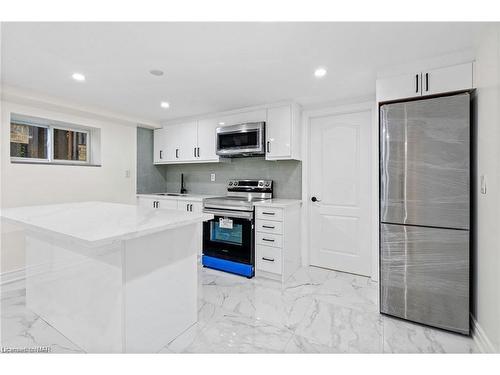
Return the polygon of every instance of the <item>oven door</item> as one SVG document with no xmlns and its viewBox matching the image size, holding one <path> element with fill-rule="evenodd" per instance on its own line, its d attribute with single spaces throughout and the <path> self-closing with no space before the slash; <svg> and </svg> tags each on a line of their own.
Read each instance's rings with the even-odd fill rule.
<svg viewBox="0 0 500 375">
<path fill-rule="evenodd" d="M 265 130 L 264 123 L 250 123 L 244 124 L 217 128 L 217 155 L 230 156 L 245 154 L 264 154 L 264 128 Z"/>
<path fill-rule="evenodd" d="M 203 254 L 209 256 L 252 265 L 254 264 L 253 216 L 253 212 L 234 212 L 212 209 L 205 209 L 204 212 L 214 214 L 214 219 L 203 223 Z"/>
</svg>

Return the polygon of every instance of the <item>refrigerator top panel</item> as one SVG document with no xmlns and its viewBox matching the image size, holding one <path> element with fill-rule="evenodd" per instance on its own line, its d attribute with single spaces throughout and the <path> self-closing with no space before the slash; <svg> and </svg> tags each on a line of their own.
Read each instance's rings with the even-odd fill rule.
<svg viewBox="0 0 500 375">
<path fill-rule="evenodd" d="M 453 96 L 441 97 L 401 103 L 387 104 L 380 108 L 380 175 L 381 221 L 389 223 L 419 225 L 459 229 L 469 229 L 470 173 L 470 97 L 468 93 Z"/>
</svg>

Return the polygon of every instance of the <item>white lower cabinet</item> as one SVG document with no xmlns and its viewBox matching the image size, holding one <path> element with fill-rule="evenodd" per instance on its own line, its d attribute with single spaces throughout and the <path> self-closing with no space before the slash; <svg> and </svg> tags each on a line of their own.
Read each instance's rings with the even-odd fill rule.
<svg viewBox="0 0 500 375">
<path fill-rule="evenodd" d="M 256 277 L 266 277 L 275 279 L 284 283 L 301 265 L 300 236 L 300 211 L 301 203 L 297 200 L 274 200 L 267 202 L 261 202 L 257 203 L 255 209 L 256 213 L 255 230 L 255 273 Z"/>
<path fill-rule="evenodd" d="M 160 198 L 152 196 L 138 196 L 137 201 L 138 205 L 146 207 L 166 209 L 172 209 L 189 212 L 202 212 L 203 205 L 201 200 L 186 200 L 185 198 L 181 199 L 174 197 L 164 197 Z"/>
</svg>

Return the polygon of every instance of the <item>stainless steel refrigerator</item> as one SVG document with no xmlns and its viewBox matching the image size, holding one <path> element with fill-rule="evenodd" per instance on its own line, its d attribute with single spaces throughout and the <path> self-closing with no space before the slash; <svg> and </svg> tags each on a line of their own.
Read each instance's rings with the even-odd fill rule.
<svg viewBox="0 0 500 375">
<path fill-rule="evenodd" d="M 463 93 L 455 95 L 382 105 L 380 109 L 380 312 L 401 318 L 469 335 L 469 285 L 470 195 L 470 94 Z"/>
</svg>

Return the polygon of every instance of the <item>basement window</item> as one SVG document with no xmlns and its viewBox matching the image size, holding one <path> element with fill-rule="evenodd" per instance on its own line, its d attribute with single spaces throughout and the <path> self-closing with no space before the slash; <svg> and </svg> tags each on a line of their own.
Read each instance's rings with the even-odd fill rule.
<svg viewBox="0 0 500 375">
<path fill-rule="evenodd" d="M 15 163 L 67 164 L 97 166 L 99 163 L 100 129 L 93 128 L 51 120 L 15 114 L 11 114 L 10 143 L 10 151 L 11 161 Z"/>
</svg>

